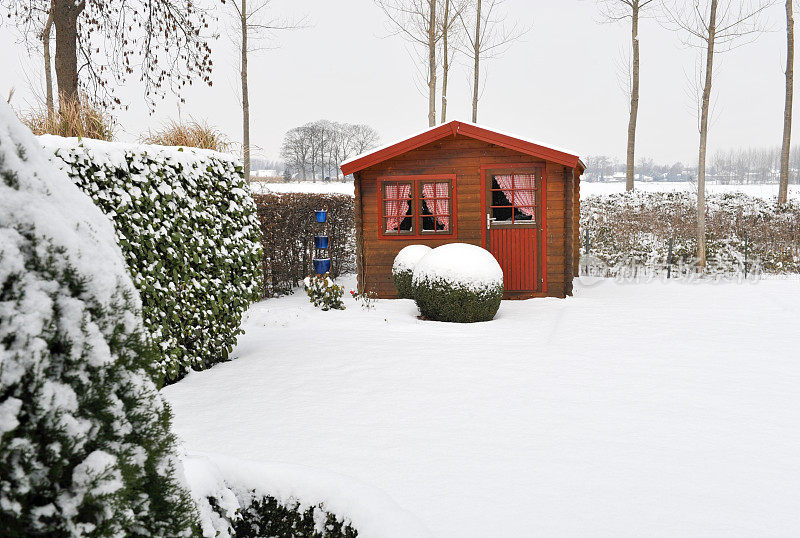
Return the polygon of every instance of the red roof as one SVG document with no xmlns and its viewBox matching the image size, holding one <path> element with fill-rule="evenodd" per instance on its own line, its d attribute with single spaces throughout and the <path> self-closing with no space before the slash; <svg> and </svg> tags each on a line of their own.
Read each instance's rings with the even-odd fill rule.
<svg viewBox="0 0 800 538">
<path fill-rule="evenodd" d="M 495 131 L 469 123 L 454 120 L 429 129 L 410 138 L 397 142 L 358 156 L 342 163 L 341 169 L 344 174 L 348 175 L 443 138 L 450 136 L 462 135 L 510 149 L 548 161 L 555 162 L 564 166 L 585 168 L 579 157 L 572 153 Z"/>
</svg>

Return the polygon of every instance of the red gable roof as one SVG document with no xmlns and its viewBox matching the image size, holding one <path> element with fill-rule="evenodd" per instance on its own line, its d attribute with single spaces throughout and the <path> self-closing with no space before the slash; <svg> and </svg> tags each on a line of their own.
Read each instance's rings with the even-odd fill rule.
<svg viewBox="0 0 800 538">
<path fill-rule="evenodd" d="M 472 124 L 454 120 L 429 129 L 412 137 L 353 158 L 341 164 L 341 169 L 344 174 L 348 175 L 448 136 L 454 136 L 458 134 L 493 144 L 549 161 L 573 168 L 578 167 L 585 168 L 578 156 L 564 150 L 545 146 L 539 143 L 528 141 Z"/>
</svg>

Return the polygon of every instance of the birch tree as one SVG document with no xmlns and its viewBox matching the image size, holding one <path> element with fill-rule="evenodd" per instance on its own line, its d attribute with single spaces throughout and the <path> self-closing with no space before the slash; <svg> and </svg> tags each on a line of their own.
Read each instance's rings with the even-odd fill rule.
<svg viewBox="0 0 800 538">
<path fill-rule="evenodd" d="M 698 103 L 699 135 L 697 186 L 697 264 L 701 271 L 706 266 L 706 213 L 705 192 L 706 160 L 710 107 L 711 103 L 714 59 L 715 55 L 729 51 L 735 47 L 756 39 L 763 30 L 761 17 L 766 9 L 773 3 L 769 0 L 689 0 L 685 2 L 663 0 L 664 11 L 668 24 L 680 30 L 685 44 L 700 49 L 705 57 L 703 70 L 701 75 L 702 87 Z"/>
<path fill-rule="evenodd" d="M 780 164 L 780 178 L 778 198 L 778 204 L 785 204 L 788 199 L 789 165 L 790 160 L 793 94 L 794 29 L 793 10 L 793 0 L 785 0 L 786 20 L 787 50 L 785 77 L 785 100 L 783 133 Z"/>
<path fill-rule="evenodd" d="M 428 123 L 431 127 L 436 125 L 436 96 L 438 63 L 437 58 L 437 45 L 441 37 L 441 26 L 437 21 L 437 0 L 375 0 L 376 4 L 380 7 L 388 18 L 389 26 L 393 34 L 402 36 L 405 40 L 411 44 L 418 57 L 425 66 L 424 70 L 428 96 Z"/>
<path fill-rule="evenodd" d="M 653 4 L 655 0 L 600 0 L 600 12 L 607 21 L 616 22 L 630 19 L 631 31 L 631 59 L 627 89 L 629 94 L 629 116 L 627 136 L 626 183 L 626 191 L 634 190 L 635 165 L 635 148 L 636 130 L 638 115 L 640 84 L 639 80 L 640 62 L 640 51 L 639 28 L 640 14 Z"/>
<path fill-rule="evenodd" d="M 465 40 L 463 52 L 470 60 L 472 64 L 472 122 L 477 123 L 478 103 L 480 96 L 481 61 L 496 57 L 506 51 L 514 41 L 523 36 L 530 29 L 517 23 L 506 25 L 507 14 L 501 12 L 500 7 L 504 0 L 472 0 L 472 10 L 466 9 L 460 14 L 459 19 L 464 30 Z"/>
<path fill-rule="evenodd" d="M 441 104 L 441 123 L 445 123 L 446 119 L 448 78 L 449 72 L 454 60 L 455 46 L 459 39 L 461 26 L 457 24 L 458 18 L 468 4 L 468 0 L 439 0 L 442 4 L 441 31 L 440 29 L 442 49 L 441 59 L 442 67 Z"/>
<path fill-rule="evenodd" d="M 260 51 L 268 48 L 264 41 L 271 41 L 275 33 L 282 30 L 299 28 L 305 25 L 305 19 L 298 22 L 293 22 L 269 15 L 271 0 L 233 0 L 228 3 L 232 6 L 235 22 L 236 45 L 239 53 L 240 67 L 242 121 L 242 151 L 245 181 L 250 181 L 251 157 L 249 83 L 248 78 L 248 61 L 250 53 Z"/>
</svg>

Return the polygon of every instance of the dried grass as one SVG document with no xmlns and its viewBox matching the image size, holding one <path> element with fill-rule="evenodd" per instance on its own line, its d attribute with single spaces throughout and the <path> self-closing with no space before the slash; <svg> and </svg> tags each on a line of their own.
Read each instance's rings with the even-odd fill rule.
<svg viewBox="0 0 800 538">
<path fill-rule="evenodd" d="M 60 99 L 58 108 L 51 116 L 44 105 L 18 114 L 22 122 L 36 135 L 49 134 L 66 137 L 72 137 L 89 138 L 108 141 L 113 140 L 115 127 L 113 118 L 103 110 L 92 104 L 84 96 L 73 99 Z"/>
<path fill-rule="evenodd" d="M 205 122 L 201 122 L 193 119 L 187 122 L 179 122 L 171 120 L 159 130 L 149 132 L 141 137 L 142 143 L 171 146 L 195 147 L 223 152 L 228 152 L 232 144 L 227 137 L 218 129 Z"/>
</svg>

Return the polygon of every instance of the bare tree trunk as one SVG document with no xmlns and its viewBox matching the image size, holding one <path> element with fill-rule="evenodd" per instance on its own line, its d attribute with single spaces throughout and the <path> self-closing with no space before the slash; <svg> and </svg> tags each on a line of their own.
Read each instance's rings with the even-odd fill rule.
<svg viewBox="0 0 800 538">
<path fill-rule="evenodd" d="M 793 67 L 794 45 L 793 29 L 794 25 L 793 16 L 793 0 L 786 0 L 787 36 L 787 59 L 785 76 L 786 78 L 784 119 L 783 136 L 780 167 L 780 181 L 778 199 L 778 204 L 785 204 L 788 199 L 789 163 L 791 141 L 792 112 L 793 98 Z"/>
<path fill-rule="evenodd" d="M 477 115 L 479 88 L 479 66 L 481 46 L 480 39 L 481 11 L 481 0 L 476 0 L 476 18 L 475 37 L 473 45 L 474 47 L 474 60 L 472 114 L 472 122 L 477 124 Z"/>
<path fill-rule="evenodd" d="M 429 125 L 431 127 L 436 125 L 436 112 L 435 108 L 436 90 L 436 73 L 437 69 L 436 60 L 436 0 L 429 0 L 429 19 L 428 34 L 429 70 L 428 84 L 429 88 L 429 111 L 428 115 Z"/>
<path fill-rule="evenodd" d="M 630 106 L 630 112 L 628 129 L 627 152 L 626 175 L 626 190 L 631 192 L 634 188 L 635 160 L 635 143 L 639 98 L 639 67 L 640 63 L 639 54 L 638 24 L 639 8 L 639 0 L 634 0 L 631 7 L 632 29 L 632 62 Z"/>
<path fill-rule="evenodd" d="M 446 123 L 447 88 L 449 64 L 448 61 L 448 36 L 450 28 L 449 27 L 449 16 L 450 0 L 445 0 L 445 4 L 443 18 L 443 32 L 442 36 L 443 42 L 443 70 L 442 89 L 441 112 L 441 123 Z"/>
<path fill-rule="evenodd" d="M 716 16 L 718 0 L 711 0 L 707 38 L 707 52 L 704 87 L 702 97 L 700 124 L 700 139 L 697 183 L 698 185 L 697 206 L 697 263 L 700 268 L 704 268 L 706 264 L 706 249 L 705 234 L 706 230 L 705 215 L 706 210 L 705 197 L 705 176 L 709 110 L 712 81 L 713 61 L 716 32 Z"/>
<path fill-rule="evenodd" d="M 248 55 L 247 0 L 241 0 L 241 13 L 240 11 L 242 36 L 241 45 L 241 76 L 243 127 L 243 148 L 244 180 L 250 182 L 250 132 L 249 109 L 248 68 Z"/>
<path fill-rule="evenodd" d="M 78 72 L 77 49 L 77 19 L 84 7 L 83 1 L 77 4 L 72 0 L 53 0 L 52 9 L 54 16 L 54 25 L 56 29 L 56 44 L 55 67 L 60 103 L 64 100 L 73 100 L 78 98 Z"/>
<path fill-rule="evenodd" d="M 52 78 L 51 55 L 50 51 L 51 31 L 54 22 L 53 5 L 51 4 L 48 17 L 42 32 L 43 50 L 45 75 L 46 95 L 46 109 L 49 117 L 52 118 L 54 115 L 54 109 L 53 86 Z"/>
</svg>

